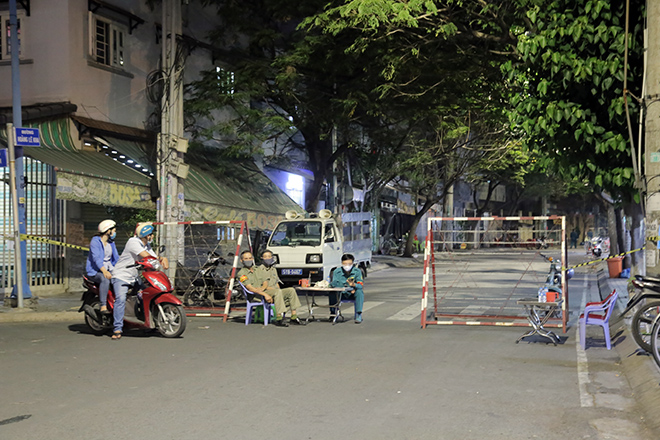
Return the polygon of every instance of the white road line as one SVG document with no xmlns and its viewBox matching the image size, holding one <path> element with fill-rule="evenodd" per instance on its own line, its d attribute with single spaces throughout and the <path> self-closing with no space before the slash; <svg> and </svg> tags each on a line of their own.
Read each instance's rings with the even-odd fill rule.
<svg viewBox="0 0 660 440">
<path fill-rule="evenodd" d="M 594 407 L 594 400 L 592 395 L 587 392 L 587 387 L 590 382 L 589 376 L 587 356 L 579 340 L 579 321 L 576 331 L 576 333 L 577 371 L 579 385 L 580 401 L 582 407 Z M 585 276 L 584 280 L 583 291 L 580 310 L 584 310 L 587 301 L 588 283 L 588 276 Z"/>
<path fill-rule="evenodd" d="M 387 320 L 394 320 L 409 321 L 415 319 L 421 315 L 420 307 L 418 303 L 415 303 L 401 310 L 395 314 L 387 318 Z"/>
<path fill-rule="evenodd" d="M 363 305 L 363 312 L 384 304 L 384 302 L 372 301 L 365 301 Z"/>
</svg>

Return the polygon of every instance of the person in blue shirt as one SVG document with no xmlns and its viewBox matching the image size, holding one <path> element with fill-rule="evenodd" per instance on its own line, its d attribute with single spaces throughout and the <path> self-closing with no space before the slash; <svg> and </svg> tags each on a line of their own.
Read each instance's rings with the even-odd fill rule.
<svg viewBox="0 0 660 440">
<path fill-rule="evenodd" d="M 355 300 L 355 323 L 358 324 L 362 322 L 362 311 L 364 300 L 362 271 L 359 268 L 354 266 L 354 256 L 350 254 L 344 254 L 341 259 L 342 261 L 342 266 L 334 270 L 332 274 L 331 287 L 343 287 L 347 288 L 341 294 L 343 299 Z M 330 304 L 337 304 L 337 294 L 334 292 L 330 292 L 329 297 Z M 331 313 L 335 313 L 335 309 L 331 309 Z"/>
<path fill-rule="evenodd" d="M 101 313 L 107 313 L 107 299 L 110 282 L 112 276 L 111 271 L 117 262 L 119 257 L 114 240 L 116 236 L 116 222 L 112 220 L 105 220 L 98 224 L 98 233 L 92 238 L 86 264 L 86 275 L 95 282 L 99 284 L 99 296 L 101 307 L 100 309 Z"/>
</svg>

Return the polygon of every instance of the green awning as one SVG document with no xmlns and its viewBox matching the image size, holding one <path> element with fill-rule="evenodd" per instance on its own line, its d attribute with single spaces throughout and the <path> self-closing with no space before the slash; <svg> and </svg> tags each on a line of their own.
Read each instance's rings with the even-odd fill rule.
<svg viewBox="0 0 660 440">
<path fill-rule="evenodd" d="M 150 177 L 122 164 L 99 152 L 78 150 L 71 136 L 72 123 L 69 118 L 36 123 L 25 123 L 25 127 L 39 128 L 42 147 L 24 147 L 26 155 L 55 167 L 57 179 L 56 198 L 88 203 L 150 209 L 154 209 L 155 205 L 150 199 Z M 185 205 L 189 220 L 195 221 L 230 220 L 245 220 L 252 229 L 272 229 L 288 210 L 303 212 L 302 208 L 280 189 L 251 161 L 238 161 L 227 166 L 227 171 L 222 173 L 203 169 L 190 164 L 190 172 L 184 182 Z M 97 140 L 145 166 L 150 167 L 149 153 L 156 148 L 147 141 L 132 140 L 122 136 L 135 129 L 73 116 L 75 120 L 85 126 Z M 0 126 L 0 141 L 6 141 L 6 129 Z M 111 130 L 123 130 L 113 137 Z"/>
<path fill-rule="evenodd" d="M 231 220 L 245 220 L 251 229 L 273 229 L 276 223 L 283 218 L 285 213 L 290 210 L 302 212 L 302 208 L 280 189 L 250 161 L 244 161 L 233 164 L 232 177 L 226 176 L 217 176 L 210 171 L 203 170 L 191 164 L 189 174 L 184 184 L 185 192 L 185 203 L 190 213 L 189 220 L 196 221 Z"/>
<path fill-rule="evenodd" d="M 155 205 L 150 199 L 149 178 L 143 174 L 135 171 L 128 167 L 119 163 L 100 153 L 87 151 L 66 151 L 40 147 L 25 147 L 25 154 L 44 163 L 51 165 L 55 168 L 57 179 L 56 198 L 64 200 L 69 200 L 88 203 L 149 209 L 154 209 Z"/>
<path fill-rule="evenodd" d="M 41 148 L 48 148 L 56 150 L 76 152 L 77 149 L 71 137 L 70 128 L 70 123 L 69 118 L 63 118 L 39 122 L 27 122 L 23 124 L 23 128 L 38 128 L 40 131 L 40 138 Z M 7 138 L 6 125 L 0 128 L 0 142 L 7 146 Z"/>
</svg>

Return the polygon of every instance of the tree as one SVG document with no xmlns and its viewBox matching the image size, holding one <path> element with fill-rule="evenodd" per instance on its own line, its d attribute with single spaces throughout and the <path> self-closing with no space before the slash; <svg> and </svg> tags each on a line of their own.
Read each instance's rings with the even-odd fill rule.
<svg viewBox="0 0 660 440">
<path fill-rule="evenodd" d="M 320 28 L 335 37 L 348 33 L 357 36 L 347 52 L 362 57 L 375 53 L 379 54 L 369 64 L 369 83 L 374 85 L 372 92 L 365 95 L 369 104 L 356 102 L 352 109 L 361 117 L 357 120 L 365 130 L 368 139 L 378 139 L 383 126 L 399 134 L 383 141 L 387 155 L 375 154 L 371 144 L 361 156 L 364 170 L 393 170 L 395 175 L 379 172 L 372 181 L 374 190 L 394 179 L 398 186 L 422 201 L 415 215 L 413 228 L 433 205 L 443 199 L 451 185 L 469 169 L 475 177 L 479 173 L 478 166 L 492 163 L 494 158 L 503 158 L 511 144 L 506 141 L 504 107 L 507 103 L 503 96 L 502 77 L 498 66 L 512 47 L 506 20 L 509 2 L 451 1 L 438 2 L 375 0 L 355 0 L 327 10 L 302 22 L 310 29 Z M 410 233 L 405 254 L 410 256 L 413 237 Z M 397 167 L 388 167 L 392 157 L 397 157 Z M 377 120 L 375 124 L 368 123 L 369 117 Z"/>
<path fill-rule="evenodd" d="M 536 151 L 545 167 L 571 180 L 586 182 L 597 195 L 606 190 L 617 203 L 633 208 L 636 217 L 641 216 L 639 191 L 636 187 L 630 151 L 633 139 L 629 139 L 623 88 L 625 67 L 625 3 L 600 0 L 532 0 L 519 2 L 522 7 L 520 26 L 512 28 L 518 39 L 517 50 L 520 59 L 506 63 L 503 67 L 512 90 L 510 119 L 512 127 L 520 131 L 528 149 Z M 633 0 L 631 4 L 631 30 L 627 71 L 630 97 L 640 96 L 639 90 L 642 65 L 643 32 L 643 1 Z M 638 108 L 633 99 L 630 107 L 631 119 L 635 121 Z"/>
</svg>

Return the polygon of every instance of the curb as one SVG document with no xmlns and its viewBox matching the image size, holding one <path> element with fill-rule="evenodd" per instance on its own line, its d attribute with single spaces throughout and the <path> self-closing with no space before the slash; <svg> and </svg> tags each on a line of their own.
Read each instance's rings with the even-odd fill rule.
<svg viewBox="0 0 660 440">
<path fill-rule="evenodd" d="M 620 312 L 623 311 L 622 304 L 625 308 L 625 301 L 617 302 L 615 311 L 616 318 L 613 314 L 612 336 L 622 330 L 622 335 L 617 341 L 613 341 L 614 348 L 620 360 L 623 371 L 632 389 L 633 395 L 648 428 L 660 434 L 660 371 L 656 366 L 652 356 L 646 355 L 636 344 L 631 334 L 625 318 L 619 318 Z M 604 277 L 605 271 L 598 271 L 598 283 L 601 299 L 604 293 L 608 294 L 611 290 L 608 277 Z"/>
<path fill-rule="evenodd" d="M 64 311 L 60 312 L 36 312 L 30 309 L 24 309 L 24 311 L 9 311 L 0 313 L 0 323 L 14 323 L 37 322 L 62 322 L 81 321 L 81 314 L 77 312 L 68 312 Z"/>
</svg>

